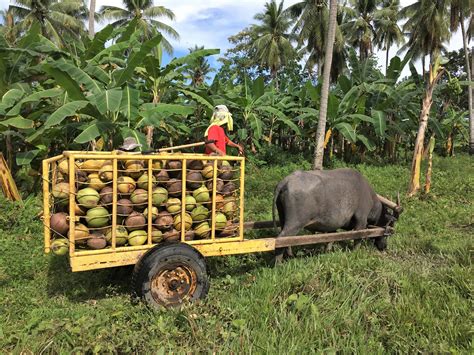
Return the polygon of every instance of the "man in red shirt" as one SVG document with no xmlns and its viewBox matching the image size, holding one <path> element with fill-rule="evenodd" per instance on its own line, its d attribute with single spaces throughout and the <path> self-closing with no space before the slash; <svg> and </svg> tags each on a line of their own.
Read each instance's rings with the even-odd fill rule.
<svg viewBox="0 0 474 355">
<path fill-rule="evenodd" d="M 211 118 L 210 126 L 206 129 L 205 135 L 206 139 L 211 141 L 215 141 L 215 143 L 210 143 L 206 144 L 205 154 L 216 154 L 222 156 L 226 155 L 226 146 L 238 148 L 239 154 L 243 154 L 243 148 L 242 146 L 231 141 L 226 135 L 223 125 L 227 125 L 227 129 L 232 132 L 233 126 L 233 120 L 231 115 L 228 109 L 225 105 L 219 105 L 215 107 L 214 112 Z"/>
</svg>

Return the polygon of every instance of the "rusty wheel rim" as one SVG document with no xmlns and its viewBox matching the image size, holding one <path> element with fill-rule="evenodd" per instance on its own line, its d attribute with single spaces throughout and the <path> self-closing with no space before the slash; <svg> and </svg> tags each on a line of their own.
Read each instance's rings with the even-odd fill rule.
<svg viewBox="0 0 474 355">
<path fill-rule="evenodd" d="M 151 294 L 157 303 L 167 306 L 179 304 L 188 299 L 191 298 L 197 287 L 197 275 L 195 271 L 187 265 L 183 264 L 171 264 L 159 270 L 151 280 Z"/>
</svg>

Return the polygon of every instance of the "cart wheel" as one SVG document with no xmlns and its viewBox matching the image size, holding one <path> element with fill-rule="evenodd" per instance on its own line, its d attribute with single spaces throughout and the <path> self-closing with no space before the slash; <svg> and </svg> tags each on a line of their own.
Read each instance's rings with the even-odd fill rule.
<svg viewBox="0 0 474 355">
<path fill-rule="evenodd" d="M 374 243 L 376 247 L 379 251 L 383 251 L 387 249 L 388 244 L 387 241 L 387 237 L 385 236 L 380 236 L 382 237 L 378 237 L 374 238 Z"/>
<path fill-rule="evenodd" d="M 146 301 L 149 305 L 171 307 L 178 306 L 186 301 L 192 301 L 203 298 L 207 295 L 209 288 L 209 282 L 206 270 L 205 258 L 198 251 L 186 244 L 174 243 L 163 245 L 152 250 L 145 255 L 136 266 L 134 272 L 132 279 L 132 286 L 137 296 Z"/>
</svg>

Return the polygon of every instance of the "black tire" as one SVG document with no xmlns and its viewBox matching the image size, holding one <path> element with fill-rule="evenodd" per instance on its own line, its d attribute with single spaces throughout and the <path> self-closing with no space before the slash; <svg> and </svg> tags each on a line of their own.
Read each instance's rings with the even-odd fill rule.
<svg viewBox="0 0 474 355">
<path fill-rule="evenodd" d="M 179 243 L 172 243 L 158 246 L 145 254 L 135 267 L 132 278 L 132 288 L 136 296 L 137 296 L 153 307 L 173 307 L 178 306 L 187 301 L 193 301 L 204 298 L 208 292 L 210 284 L 207 274 L 205 260 L 203 256 L 196 250 L 187 244 Z"/>
<path fill-rule="evenodd" d="M 378 237 L 374 238 L 374 243 L 376 247 L 379 251 L 385 251 L 387 248 L 388 247 L 387 238 L 386 236 L 380 236 L 382 237 Z"/>
</svg>

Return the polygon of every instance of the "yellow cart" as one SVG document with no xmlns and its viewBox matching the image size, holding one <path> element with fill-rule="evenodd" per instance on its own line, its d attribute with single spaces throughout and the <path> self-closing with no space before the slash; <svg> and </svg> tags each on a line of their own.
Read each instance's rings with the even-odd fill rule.
<svg viewBox="0 0 474 355">
<path fill-rule="evenodd" d="M 67 151 L 63 154 L 43 160 L 44 250 L 48 254 L 55 240 L 59 239 L 67 241 L 70 265 L 73 272 L 131 265 L 135 265 L 132 279 L 133 291 L 150 305 L 176 306 L 186 300 L 193 300 L 205 297 L 209 288 L 209 281 L 206 269 L 205 257 L 230 255 L 273 251 L 277 248 L 350 240 L 372 238 L 391 235 L 393 224 L 385 228 L 375 227 L 363 230 L 276 238 L 245 239 L 244 230 L 273 228 L 273 221 L 251 222 L 244 223 L 244 192 L 245 158 L 228 156 L 221 157 L 198 154 L 176 153 L 137 154 L 118 151 L 106 152 L 89 152 Z M 97 186 L 91 184 L 95 172 L 84 167 L 94 161 L 99 165 L 109 164 L 105 170 L 110 176 L 103 183 L 108 187 L 112 197 L 108 206 L 107 227 L 91 228 L 91 233 L 104 234 L 107 230 L 110 237 L 106 247 L 98 249 L 89 249 L 76 240 L 77 228 L 85 217 L 78 200 L 77 191 L 85 186 Z M 119 190 L 120 176 L 134 175 L 123 167 L 139 161 L 139 174 L 144 175 L 141 186 L 147 191 L 147 202 L 139 207 L 147 222 L 141 228 L 146 231 L 147 238 L 142 245 L 119 245 L 117 234 L 117 227 L 124 224 L 124 217 L 118 213 L 118 203 L 123 195 Z M 173 193 L 182 202 L 180 209 L 174 216 L 174 222 L 179 228 L 175 237 L 157 241 L 154 237 L 156 217 L 153 213 L 167 208 L 166 203 L 159 205 L 154 204 L 154 192 L 157 186 L 168 183 L 156 179 L 164 171 L 171 176 L 175 176 L 173 183 L 180 183 L 181 189 Z M 184 221 L 189 213 L 187 199 L 194 191 L 189 186 L 195 186 L 196 182 L 190 182 L 186 175 L 202 169 L 203 165 L 208 167 L 207 179 L 197 182 L 209 187 L 209 199 L 203 203 L 209 211 L 209 218 L 204 223 L 208 223 L 209 230 L 198 238 L 188 238 L 190 225 L 175 222 Z M 223 162 L 228 162 L 233 175 L 222 182 L 234 185 L 223 194 L 225 200 L 219 199 L 219 185 Z M 66 213 L 68 222 L 67 233 L 59 233 L 51 228 L 51 218 L 56 213 Z M 226 214 L 227 223 L 225 229 L 216 218 L 225 202 L 235 207 Z M 68 197 L 59 201 L 54 194 L 54 186 L 61 182 L 67 185 Z M 401 212 L 401 208 L 391 201 L 381 198 L 383 202 L 397 214 Z"/>
</svg>

